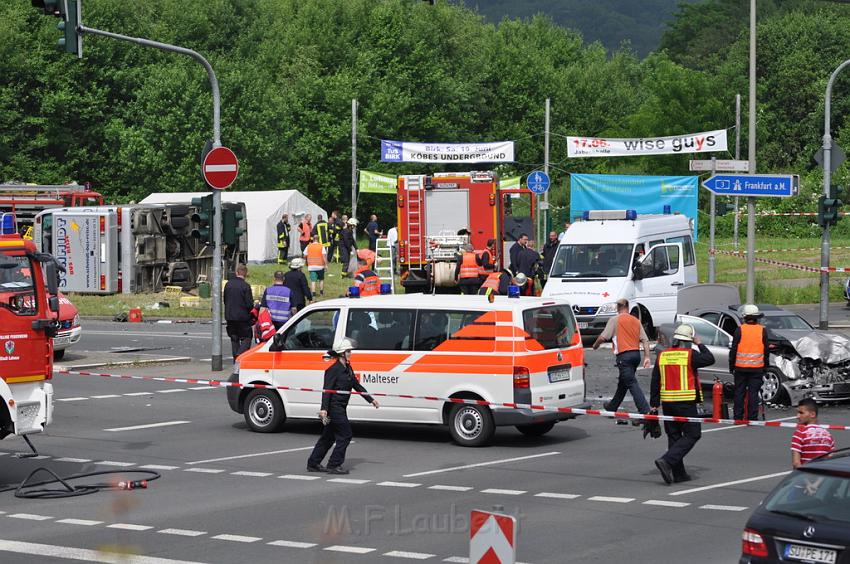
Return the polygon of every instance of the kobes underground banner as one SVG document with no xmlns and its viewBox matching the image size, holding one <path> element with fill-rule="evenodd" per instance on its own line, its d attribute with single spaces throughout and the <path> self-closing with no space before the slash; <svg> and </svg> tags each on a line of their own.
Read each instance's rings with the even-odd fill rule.
<svg viewBox="0 0 850 564">
<path fill-rule="evenodd" d="M 624 139 L 616 138 L 582 137 L 567 137 L 568 143 L 568 158 L 637 156 L 673 154 L 684 154 L 706 152 L 722 152 L 727 151 L 727 131 L 725 129 L 712 131 L 665 137 Z"/>
<path fill-rule="evenodd" d="M 386 140 L 381 140 L 381 162 L 452 163 L 514 162 L 514 141 L 506 141 L 483 143 L 422 143 Z"/>
</svg>

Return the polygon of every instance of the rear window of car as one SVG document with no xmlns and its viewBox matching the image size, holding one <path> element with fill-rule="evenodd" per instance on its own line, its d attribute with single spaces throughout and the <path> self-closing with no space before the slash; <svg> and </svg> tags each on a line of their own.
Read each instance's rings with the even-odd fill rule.
<svg viewBox="0 0 850 564">
<path fill-rule="evenodd" d="M 778 512 L 785 515 L 792 514 L 800 515 L 801 519 L 818 522 L 833 522 L 850 524 L 850 477 L 811 472 L 797 471 L 787 478 L 766 500 L 764 507 L 768 512 Z"/>
<path fill-rule="evenodd" d="M 565 348 L 570 346 L 576 333 L 575 320 L 569 305 L 552 305 L 523 311 L 523 326 L 530 339 L 527 343 L 527 349 L 532 350 Z"/>
</svg>

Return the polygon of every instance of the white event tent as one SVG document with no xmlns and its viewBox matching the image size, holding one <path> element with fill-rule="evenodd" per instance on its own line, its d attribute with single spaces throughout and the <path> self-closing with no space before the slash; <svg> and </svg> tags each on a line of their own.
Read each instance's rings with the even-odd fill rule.
<svg viewBox="0 0 850 564">
<path fill-rule="evenodd" d="M 274 190 L 270 191 L 235 192 L 226 191 L 222 192 L 222 202 L 245 203 L 248 234 L 248 261 L 256 263 L 274 261 L 277 256 L 277 235 L 276 226 L 283 213 L 287 213 L 292 227 L 290 243 L 290 255 L 295 256 L 298 248 L 298 234 L 296 226 L 302 214 L 308 213 L 312 215 L 314 225 L 319 213 L 327 220 L 327 212 L 297 190 Z M 205 195 L 205 193 L 183 192 L 179 193 L 153 193 L 139 203 L 146 204 L 190 203 L 192 199 Z"/>
</svg>

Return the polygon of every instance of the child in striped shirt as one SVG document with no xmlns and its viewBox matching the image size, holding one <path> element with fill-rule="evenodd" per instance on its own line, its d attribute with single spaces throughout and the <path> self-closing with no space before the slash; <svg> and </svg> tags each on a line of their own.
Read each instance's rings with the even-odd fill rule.
<svg viewBox="0 0 850 564">
<path fill-rule="evenodd" d="M 831 453 L 834 449 L 834 441 L 828 430 L 816 426 L 818 422 L 818 405 L 812 398 L 805 398 L 798 403 L 797 410 L 797 418 L 798 426 L 792 438 L 791 444 L 792 458 L 792 467 L 796 469 L 802 465 L 820 456 Z"/>
</svg>

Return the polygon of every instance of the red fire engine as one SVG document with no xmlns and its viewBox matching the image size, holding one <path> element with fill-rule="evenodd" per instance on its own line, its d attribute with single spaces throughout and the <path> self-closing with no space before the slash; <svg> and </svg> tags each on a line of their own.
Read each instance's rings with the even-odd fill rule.
<svg viewBox="0 0 850 564">
<path fill-rule="evenodd" d="M 104 201 L 101 194 L 91 190 L 86 186 L 75 184 L 57 185 L 0 184 L 0 212 L 14 213 L 19 227 L 26 229 L 32 226 L 36 215 L 43 210 L 54 208 L 97 206 L 103 205 Z"/>
<path fill-rule="evenodd" d="M 53 366 L 52 338 L 57 332 L 56 318 L 59 308 L 57 267 L 51 255 L 37 252 L 32 241 L 24 239 L 18 234 L 14 214 L 4 212 L 0 218 L 0 438 L 10 435 L 24 436 L 42 431 L 52 421 L 53 403 L 53 390 L 51 382 Z"/>
<path fill-rule="evenodd" d="M 489 171 L 464 173 L 439 173 L 432 175 L 406 175 L 398 177 L 397 194 L 397 220 L 399 243 L 398 259 L 402 284 L 407 292 L 430 292 L 437 288 L 447 288 L 456 286 L 454 275 L 458 254 L 464 244 L 471 243 L 476 251 L 484 251 L 489 239 L 496 239 L 496 270 L 509 266 L 503 262 L 510 248 L 522 233 L 533 234 L 535 215 L 534 195 L 527 188 L 500 189 L 497 173 Z"/>
</svg>

